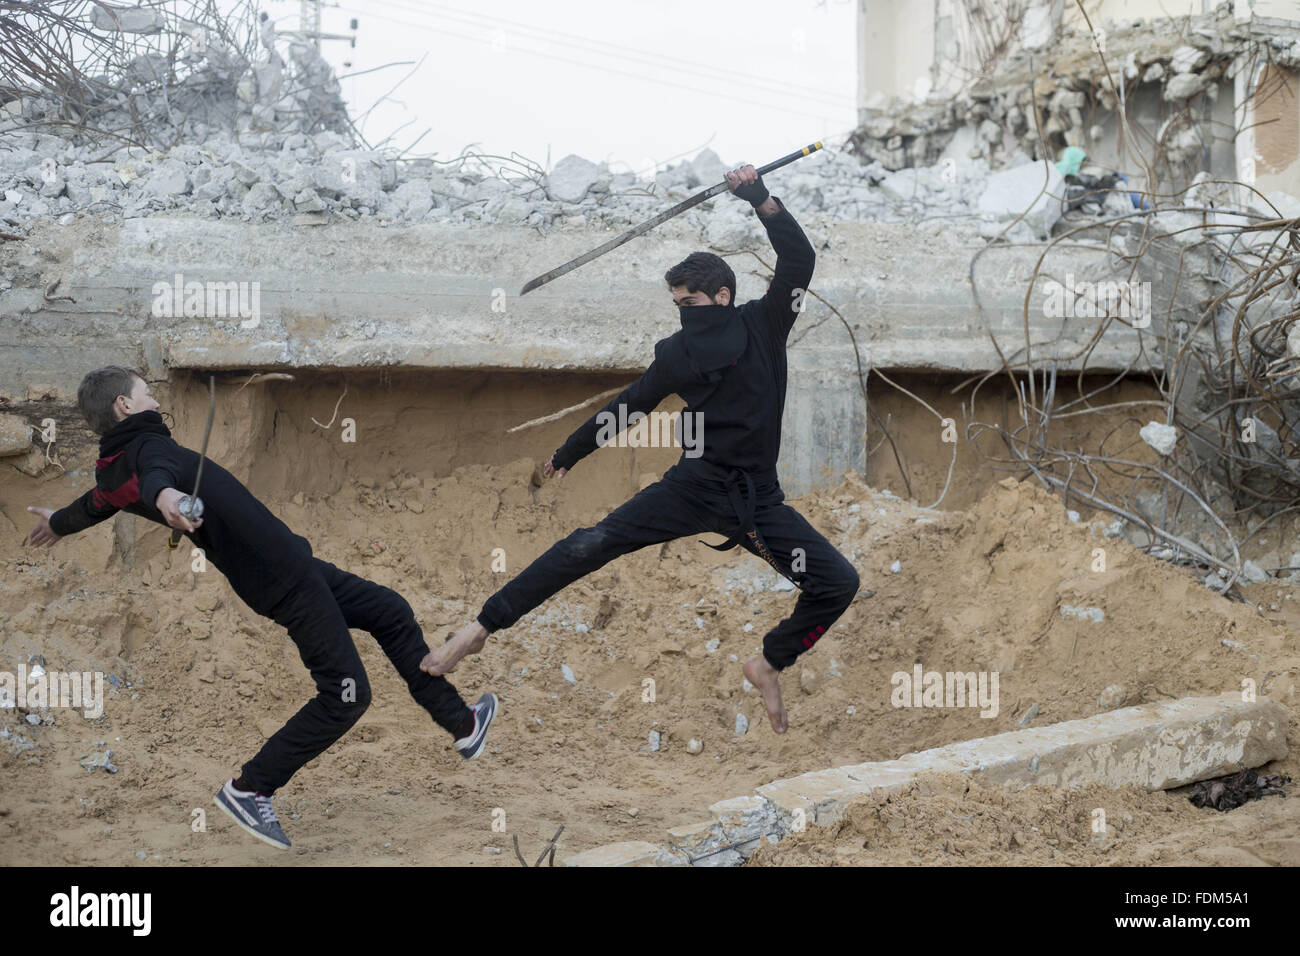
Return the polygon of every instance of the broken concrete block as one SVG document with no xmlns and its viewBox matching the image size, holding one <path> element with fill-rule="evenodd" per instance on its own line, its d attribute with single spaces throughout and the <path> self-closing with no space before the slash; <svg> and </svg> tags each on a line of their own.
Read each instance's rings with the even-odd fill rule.
<svg viewBox="0 0 1300 956">
<path fill-rule="evenodd" d="M 713 821 L 685 824 L 667 830 L 674 850 L 680 853 L 694 866 L 724 866 L 737 865 L 749 856 L 757 848 L 762 837 L 776 830 L 776 810 L 768 801 L 758 795 L 746 795 L 717 802 L 709 808 Z"/>
<path fill-rule="evenodd" d="M 713 150 L 705 148 L 690 162 L 687 173 L 687 185 L 692 188 L 712 186 L 724 180 L 727 167 Z"/>
<path fill-rule="evenodd" d="M 341 196 L 363 200 L 372 204 L 378 203 L 380 196 L 384 191 L 393 189 L 397 182 L 396 163 L 382 154 L 364 150 L 340 150 L 328 154 L 317 167 L 312 168 L 317 188 L 336 197 Z"/>
<path fill-rule="evenodd" d="M 31 428 L 28 423 L 18 416 L 13 414 L 0 414 L 0 457 L 26 453 L 31 446 Z"/>
<path fill-rule="evenodd" d="M 1252 583 L 1262 583 L 1270 580 L 1270 575 L 1263 569 L 1254 562 L 1246 559 L 1243 563 L 1242 577 Z"/>
<path fill-rule="evenodd" d="M 394 192 L 394 199 L 405 206 L 405 213 L 408 219 L 417 220 L 422 218 L 434 208 L 435 201 L 431 186 L 427 180 L 417 179 L 400 184 Z"/>
<path fill-rule="evenodd" d="M 589 191 L 607 191 L 612 176 L 597 165 L 574 154 L 570 154 L 562 159 L 547 175 L 547 189 L 552 198 L 563 202 L 576 203 L 581 202 Z"/>
<path fill-rule="evenodd" d="M 1173 72 L 1181 74 L 1186 73 L 1192 73 L 1199 70 L 1208 62 L 1210 55 L 1207 51 L 1188 45 L 1183 45 L 1175 49 L 1171 57 L 1169 65 Z"/>
<path fill-rule="evenodd" d="M 1174 426 L 1152 421 L 1139 430 L 1139 436 L 1162 456 L 1167 456 L 1173 452 L 1177 438 L 1177 432 Z"/>
<path fill-rule="evenodd" d="M 279 191 L 273 185 L 267 182 L 257 182 L 249 189 L 242 203 L 242 209 L 245 215 L 255 218 L 263 214 L 280 210 L 282 206 Z"/>
<path fill-rule="evenodd" d="M 157 165 L 152 172 L 141 183 L 141 188 L 148 197 L 165 198 L 183 195 L 191 189 L 187 165 L 180 160 L 168 159 Z"/>
<path fill-rule="evenodd" d="M 298 212 L 303 213 L 324 212 L 327 207 L 315 190 L 308 188 L 300 191 L 294 197 L 294 206 Z"/>
<path fill-rule="evenodd" d="M 145 7 L 110 6 L 105 4 L 97 4 L 90 9 L 92 27 L 101 31 L 144 34 L 157 34 L 165 28 L 165 18 L 160 11 Z"/>
<path fill-rule="evenodd" d="M 1201 74 L 1187 73 L 1179 73 L 1171 77 L 1165 85 L 1162 95 L 1163 101 L 1172 101 L 1189 98 L 1205 89 L 1209 84 L 1208 78 Z"/>
<path fill-rule="evenodd" d="M 630 841 L 604 845 L 577 854 L 562 861 L 561 865 L 569 867 L 631 867 L 654 866 L 683 866 L 688 864 L 683 853 L 642 841 Z"/>
<path fill-rule="evenodd" d="M 667 829 L 667 832 L 674 847 L 691 857 L 697 856 L 717 846 L 717 822 L 710 821 L 681 825 Z"/>
<path fill-rule="evenodd" d="M 725 843 L 735 843 L 751 838 L 756 839 L 774 829 L 776 820 L 774 808 L 762 797 L 755 795 L 746 795 L 715 802 L 708 808 L 711 815 L 717 823 Z"/>
<path fill-rule="evenodd" d="M 223 166 L 215 167 L 205 163 L 196 168 L 191 176 L 192 194 L 197 200 L 212 201 L 219 200 L 227 194 L 229 185 L 235 178 L 236 173 L 232 168 Z"/>
<path fill-rule="evenodd" d="M 992 174 L 978 201 L 978 208 L 981 213 L 1001 221 L 1013 220 L 1028 209 L 1023 220 L 1040 237 L 1045 237 L 1061 215 L 1061 201 L 1064 195 L 1064 179 L 1053 163 L 1042 161 L 1027 164 Z"/>
</svg>

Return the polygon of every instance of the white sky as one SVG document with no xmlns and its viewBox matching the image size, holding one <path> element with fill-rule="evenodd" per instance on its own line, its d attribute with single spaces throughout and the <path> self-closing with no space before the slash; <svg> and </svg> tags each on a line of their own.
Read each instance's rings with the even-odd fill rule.
<svg viewBox="0 0 1300 956">
<path fill-rule="evenodd" d="M 355 50 L 345 41 L 322 41 L 322 52 L 340 76 L 403 60 L 424 62 L 342 79 L 343 91 L 355 118 L 398 87 L 363 120 L 366 140 L 404 149 L 425 134 L 408 155 L 454 156 L 473 142 L 485 152 L 507 155 L 514 150 L 544 166 L 572 153 L 642 172 L 653 163 L 692 155 L 708 144 L 727 164 L 769 162 L 812 141 L 846 134 L 855 124 L 855 0 L 660 0 L 654 3 L 637 0 L 351 0 L 332 1 L 322 12 L 322 32 L 347 34 L 351 17 L 360 21 Z M 298 28 L 299 4 L 296 0 L 263 0 L 263 7 L 283 30 Z"/>
</svg>

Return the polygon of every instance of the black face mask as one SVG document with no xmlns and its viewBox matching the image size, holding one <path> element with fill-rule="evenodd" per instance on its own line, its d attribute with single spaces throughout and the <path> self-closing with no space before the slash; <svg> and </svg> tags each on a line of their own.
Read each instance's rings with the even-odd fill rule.
<svg viewBox="0 0 1300 956">
<path fill-rule="evenodd" d="M 701 372 L 709 372 L 730 366 L 738 360 L 747 345 L 747 332 L 738 310 L 732 305 L 706 305 L 702 306 L 679 306 L 681 324 L 684 331 L 685 345 L 691 359 Z"/>
</svg>

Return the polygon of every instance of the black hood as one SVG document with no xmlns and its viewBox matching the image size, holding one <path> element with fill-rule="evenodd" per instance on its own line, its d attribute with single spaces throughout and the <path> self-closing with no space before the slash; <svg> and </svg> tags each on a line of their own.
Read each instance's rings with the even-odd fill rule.
<svg viewBox="0 0 1300 956">
<path fill-rule="evenodd" d="M 740 358 L 748 343 L 747 331 L 738 309 L 733 305 L 707 305 L 703 306 L 678 306 L 686 350 L 692 362 L 699 371 L 706 373 L 730 366 Z"/>
<path fill-rule="evenodd" d="M 100 438 L 100 457 L 105 458 L 120 451 L 139 435 L 151 433 L 170 437 L 170 431 L 163 422 L 160 414 L 156 409 L 132 414 L 121 421 Z"/>
</svg>

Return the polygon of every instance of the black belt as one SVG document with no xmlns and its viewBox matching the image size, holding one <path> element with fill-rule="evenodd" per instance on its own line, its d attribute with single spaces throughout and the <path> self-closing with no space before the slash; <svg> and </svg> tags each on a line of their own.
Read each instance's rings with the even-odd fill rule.
<svg viewBox="0 0 1300 956">
<path fill-rule="evenodd" d="M 728 497 L 740 523 L 736 533 L 721 545 L 711 545 L 704 542 L 710 548 L 721 551 L 729 550 L 737 546 L 744 537 L 752 531 L 756 544 L 762 542 L 757 530 L 753 525 L 756 495 L 752 479 L 749 473 L 738 468 L 730 470 L 725 480 Z M 739 486 L 742 477 L 748 495 L 742 499 Z"/>
<path fill-rule="evenodd" d="M 800 591 L 803 585 L 788 574 L 778 563 L 763 539 L 754 522 L 757 496 L 750 473 L 736 467 L 727 473 L 724 480 L 728 496 L 740 524 L 735 534 L 719 545 L 703 544 L 715 550 L 724 551 L 732 549 L 745 538 L 751 539 L 759 556 L 775 569 L 779 575 L 791 581 Z M 747 494 L 742 498 L 740 487 L 742 480 Z"/>
</svg>

